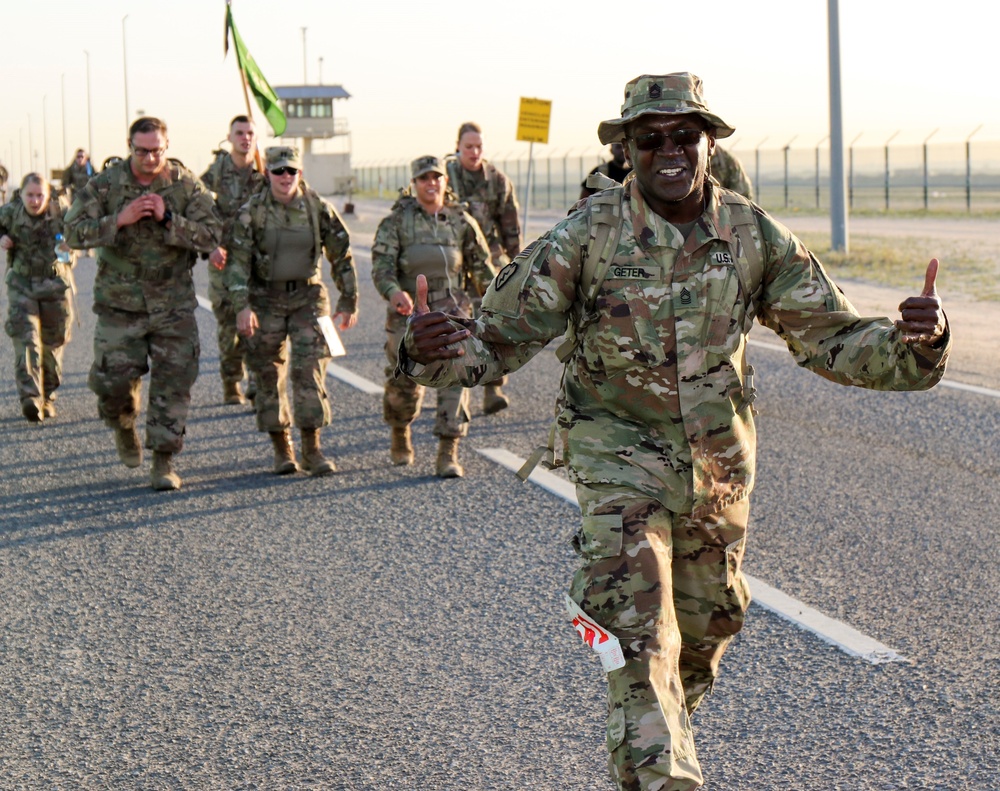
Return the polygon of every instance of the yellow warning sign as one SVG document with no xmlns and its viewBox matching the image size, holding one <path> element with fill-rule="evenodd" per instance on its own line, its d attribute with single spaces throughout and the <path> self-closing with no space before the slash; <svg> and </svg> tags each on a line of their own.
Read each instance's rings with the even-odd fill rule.
<svg viewBox="0 0 1000 791">
<path fill-rule="evenodd" d="M 516 139 L 520 141 L 548 144 L 552 100 L 522 97 L 520 101 L 520 107 Z"/>
</svg>

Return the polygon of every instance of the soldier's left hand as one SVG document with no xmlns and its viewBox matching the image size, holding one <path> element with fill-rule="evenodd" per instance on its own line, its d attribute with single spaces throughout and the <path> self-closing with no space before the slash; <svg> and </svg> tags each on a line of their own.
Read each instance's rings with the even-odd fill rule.
<svg viewBox="0 0 1000 791">
<path fill-rule="evenodd" d="M 342 312 L 338 312 L 333 315 L 333 321 L 338 330 L 348 330 L 356 325 L 358 316 L 357 312 L 353 313 Z"/>
<path fill-rule="evenodd" d="M 236 321 L 238 334 L 245 337 L 252 337 L 259 327 L 259 323 L 256 314 L 250 307 L 246 307 L 237 314 Z"/>
<path fill-rule="evenodd" d="M 209 261 L 216 269 L 221 271 L 224 270 L 227 258 L 227 252 L 223 247 L 218 247 L 209 254 Z"/>
<path fill-rule="evenodd" d="M 161 195 L 156 193 L 148 193 L 147 196 L 150 200 L 153 212 L 153 217 L 156 222 L 161 222 L 164 218 L 166 207 Z"/>
<path fill-rule="evenodd" d="M 14 242 L 12 238 L 5 234 L 0 237 L 0 248 L 7 250 L 11 250 L 14 246 Z"/>
<path fill-rule="evenodd" d="M 920 296 L 908 298 L 898 305 L 902 318 L 894 322 L 901 333 L 901 340 L 905 343 L 933 343 L 944 334 L 946 321 L 939 296 L 936 289 L 936 279 L 940 262 L 935 258 L 930 261 L 926 271 L 924 287 Z"/>
</svg>

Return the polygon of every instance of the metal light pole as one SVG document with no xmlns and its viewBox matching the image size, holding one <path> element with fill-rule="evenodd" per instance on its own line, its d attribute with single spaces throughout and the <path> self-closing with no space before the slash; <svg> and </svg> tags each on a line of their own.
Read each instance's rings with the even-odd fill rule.
<svg viewBox="0 0 1000 791">
<path fill-rule="evenodd" d="M 303 85 L 308 84 L 307 71 L 306 35 L 307 27 L 302 27 L 303 57 Z"/>
<path fill-rule="evenodd" d="M 49 175 L 47 145 L 47 112 L 46 107 L 47 95 L 43 95 L 43 174 L 47 180 Z"/>
<path fill-rule="evenodd" d="M 35 159 L 35 154 L 33 144 L 33 137 L 31 116 L 29 112 L 28 117 L 28 155 L 29 171 L 35 171 L 36 169 L 34 161 Z"/>
<path fill-rule="evenodd" d="M 839 15 L 839 0 L 828 0 L 830 132 L 830 187 L 831 209 L 831 250 L 847 252 L 848 247 L 847 216 L 844 191 L 843 130 L 841 92 L 840 64 Z"/>
<path fill-rule="evenodd" d="M 91 157 L 93 156 L 92 131 L 91 95 L 90 66 L 90 60 L 89 51 L 83 50 L 86 58 L 87 92 L 87 107 L 88 129 L 88 152 Z"/>
<path fill-rule="evenodd" d="M 966 139 L 965 143 L 966 165 L 966 196 L 967 212 L 971 212 L 971 138 L 983 127 L 979 124 Z"/>
<path fill-rule="evenodd" d="M 323 64 L 323 57 L 318 57 L 318 84 L 321 85 L 323 84 L 322 70 Z"/>
<path fill-rule="evenodd" d="M 923 202 L 925 212 L 928 208 L 929 204 L 929 179 L 928 156 L 928 142 L 940 129 L 936 129 L 923 141 Z"/>
<path fill-rule="evenodd" d="M 61 76 L 61 107 L 62 129 L 63 162 L 67 161 L 66 138 L 66 125 L 65 102 L 65 72 Z"/>
<path fill-rule="evenodd" d="M 126 125 L 126 135 L 131 123 L 130 116 L 128 90 L 127 71 L 126 42 L 126 28 L 125 23 L 128 16 L 127 13 L 122 19 L 122 35 L 123 57 L 124 90 Z"/>
</svg>

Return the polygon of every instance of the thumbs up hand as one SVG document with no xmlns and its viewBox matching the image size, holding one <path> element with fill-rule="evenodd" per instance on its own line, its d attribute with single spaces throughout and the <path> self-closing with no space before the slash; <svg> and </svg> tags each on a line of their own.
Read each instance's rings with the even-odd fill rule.
<svg viewBox="0 0 1000 791">
<path fill-rule="evenodd" d="M 907 298 L 899 306 L 902 318 L 894 323 L 900 331 L 903 342 L 932 344 L 945 333 L 945 318 L 936 288 L 936 280 L 940 262 L 935 258 L 930 261 L 926 271 L 924 286 L 920 296 Z"/>
<path fill-rule="evenodd" d="M 464 350 L 457 344 L 470 335 L 469 330 L 462 328 L 457 330 L 451 318 L 442 312 L 429 310 L 427 299 L 428 290 L 426 278 L 422 275 L 417 275 L 415 301 L 407 323 L 406 348 L 411 359 L 425 365 L 436 360 L 455 358 L 464 355 Z"/>
</svg>

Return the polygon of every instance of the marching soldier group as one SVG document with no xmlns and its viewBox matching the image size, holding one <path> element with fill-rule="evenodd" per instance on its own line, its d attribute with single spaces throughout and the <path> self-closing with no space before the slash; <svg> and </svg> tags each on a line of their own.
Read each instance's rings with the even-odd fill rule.
<svg viewBox="0 0 1000 791">
<path fill-rule="evenodd" d="M 722 655 L 743 622 L 750 594 L 741 570 L 755 469 L 754 372 L 745 360 L 746 337 L 755 319 L 778 332 L 800 364 L 837 383 L 887 390 L 926 390 L 942 378 L 952 339 L 934 284 L 939 262 L 932 258 L 922 293 L 901 302 L 899 319 L 861 317 L 808 249 L 778 221 L 712 176 L 711 156 L 735 129 L 710 110 L 694 74 L 642 75 L 627 84 L 620 115 L 599 124 L 600 142 L 618 145 L 633 169 L 623 184 L 608 183 L 523 252 L 511 182 L 482 158 L 482 131 L 472 123 L 460 127 L 455 158 L 419 157 L 411 166 L 412 184 L 378 228 L 372 252 L 374 284 L 387 303 L 387 380 L 383 404 L 394 465 L 413 463 L 410 423 L 419 412 L 424 384 L 440 389 L 434 432 L 440 438 L 435 472 L 444 479 L 463 475 L 456 449 L 469 424 L 468 389 L 486 382 L 485 412 L 506 407 L 501 379 L 565 332 L 558 356 L 566 363 L 550 445 L 550 461 L 561 455 L 577 488 L 583 520 L 572 542 L 580 562 L 569 593 L 581 617 L 620 643 L 608 670 L 607 742 L 611 776 L 622 791 L 690 791 L 703 785 L 690 719 L 716 680 Z M 301 431 L 302 468 L 316 476 L 335 470 L 319 448 L 319 431 L 331 421 L 323 374 L 329 359 L 324 321 L 348 330 L 357 321 L 358 287 L 347 231 L 336 210 L 305 185 L 299 153 L 285 146 L 267 149 L 266 182 L 250 170 L 252 124 L 239 116 L 230 127 L 233 151 L 211 166 L 203 181 L 167 157 L 167 126 L 155 118 L 141 118 L 129 129 L 130 156 L 78 186 L 69 212 L 51 202 L 45 179 L 25 180 L 20 201 L 0 209 L 0 243 L 7 251 L 11 318 L 23 415 L 36 423 L 51 416 L 71 310 L 50 296 L 67 292 L 70 272 L 52 232 L 63 226 L 70 248 L 97 248 L 95 356 L 88 380 L 124 464 L 138 467 L 143 457 L 136 426 L 142 375 L 150 373 L 145 446 L 153 451 L 151 483 L 158 490 L 181 486 L 171 461 L 181 448 L 199 354 L 191 264 L 200 252 L 220 274 L 212 275 L 226 400 L 239 403 L 244 361 L 255 377 L 257 428 L 272 437 L 277 475 L 299 469 L 289 428 Z M 340 298 L 332 306 L 318 269 L 325 251 Z M 35 318 L 23 326 L 14 318 L 20 311 Z"/>
</svg>

